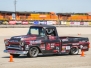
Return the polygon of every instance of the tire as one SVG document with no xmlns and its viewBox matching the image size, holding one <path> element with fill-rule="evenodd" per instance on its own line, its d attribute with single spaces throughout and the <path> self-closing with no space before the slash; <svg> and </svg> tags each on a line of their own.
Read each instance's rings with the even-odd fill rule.
<svg viewBox="0 0 91 68">
<path fill-rule="evenodd" d="M 9 54 L 12 55 L 14 57 L 19 57 L 21 55 L 19 54 Z"/>
<path fill-rule="evenodd" d="M 36 47 L 31 47 L 28 52 L 27 56 L 30 57 L 35 58 L 33 57 L 37 57 L 39 53 L 39 49 Z"/>
<path fill-rule="evenodd" d="M 72 55 L 77 55 L 79 53 L 79 49 L 77 47 L 73 47 L 73 49 L 72 47 L 69 54 Z"/>
</svg>

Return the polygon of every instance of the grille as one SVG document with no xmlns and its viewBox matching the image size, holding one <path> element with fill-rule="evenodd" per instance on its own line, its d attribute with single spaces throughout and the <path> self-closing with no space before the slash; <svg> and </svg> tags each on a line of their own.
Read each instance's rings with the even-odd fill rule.
<svg viewBox="0 0 91 68">
<path fill-rule="evenodd" d="M 21 46 L 19 45 L 10 45 L 6 47 L 8 48 L 6 49 L 11 50 L 21 50 Z"/>
</svg>

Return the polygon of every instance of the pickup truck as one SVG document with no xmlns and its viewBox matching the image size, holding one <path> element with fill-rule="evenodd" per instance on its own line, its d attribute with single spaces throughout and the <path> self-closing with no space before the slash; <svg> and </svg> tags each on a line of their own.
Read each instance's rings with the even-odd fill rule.
<svg viewBox="0 0 91 68">
<path fill-rule="evenodd" d="M 40 52 L 42 55 L 51 54 L 69 54 L 74 55 L 79 54 L 79 50 L 89 51 L 89 39 L 86 37 L 82 37 L 66 36 L 58 36 L 58 33 L 56 27 L 51 25 L 34 25 L 30 26 L 27 34 L 26 35 L 14 36 L 9 39 L 5 39 L 4 41 L 5 45 L 5 48 L 4 53 L 9 53 L 9 54 L 14 56 L 12 57 L 18 57 L 22 54 L 25 55 L 25 54 L 29 57 L 37 57 L 39 54 Z"/>
</svg>

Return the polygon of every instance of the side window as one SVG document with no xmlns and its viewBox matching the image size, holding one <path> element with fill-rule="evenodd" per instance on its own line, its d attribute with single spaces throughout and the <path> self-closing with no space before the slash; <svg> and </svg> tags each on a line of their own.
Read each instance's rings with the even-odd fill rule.
<svg viewBox="0 0 91 68">
<path fill-rule="evenodd" d="M 47 28 L 46 31 L 47 35 L 50 36 L 56 36 L 55 29 L 51 28 Z"/>
<path fill-rule="evenodd" d="M 43 28 L 41 29 L 40 30 L 40 36 L 45 36 L 45 33 Z"/>
<path fill-rule="evenodd" d="M 31 27 L 28 32 L 27 34 L 30 35 L 30 34 L 33 35 L 38 35 L 43 37 L 44 35 L 45 37 L 45 32 L 43 28 L 39 27 Z"/>
</svg>

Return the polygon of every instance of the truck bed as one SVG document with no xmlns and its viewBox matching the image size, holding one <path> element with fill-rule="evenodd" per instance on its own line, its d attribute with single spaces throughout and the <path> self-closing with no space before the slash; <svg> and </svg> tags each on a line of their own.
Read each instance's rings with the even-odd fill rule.
<svg viewBox="0 0 91 68">
<path fill-rule="evenodd" d="M 80 42 L 88 42 L 90 40 L 86 37 L 80 37 L 68 36 L 63 36 L 59 37 L 60 39 L 60 41 L 61 39 L 63 43 L 67 43 L 68 42 L 73 43 L 78 42 L 82 41 Z"/>
</svg>

